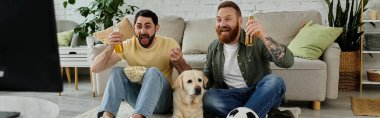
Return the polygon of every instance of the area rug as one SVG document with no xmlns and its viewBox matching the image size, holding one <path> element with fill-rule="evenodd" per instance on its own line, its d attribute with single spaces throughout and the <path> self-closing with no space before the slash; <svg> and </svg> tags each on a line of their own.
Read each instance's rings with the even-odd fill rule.
<svg viewBox="0 0 380 118">
<path fill-rule="evenodd" d="M 133 108 L 125 102 L 121 102 L 123 103 L 120 105 L 119 111 L 117 117 L 120 118 L 126 118 L 131 116 L 133 112 Z M 96 118 L 97 116 L 96 117 L 99 108 L 97 107 L 90 110 L 76 116 L 73 118 Z M 290 110 L 296 118 L 298 118 L 299 114 L 301 113 L 301 109 L 298 107 L 281 107 L 278 109 L 282 111 L 286 110 Z M 171 118 L 171 114 L 155 114 L 154 113 L 153 118 Z"/>
<path fill-rule="evenodd" d="M 359 116 L 380 116 L 380 99 L 367 98 L 359 97 L 351 97 L 352 107 L 353 114 Z"/>
</svg>

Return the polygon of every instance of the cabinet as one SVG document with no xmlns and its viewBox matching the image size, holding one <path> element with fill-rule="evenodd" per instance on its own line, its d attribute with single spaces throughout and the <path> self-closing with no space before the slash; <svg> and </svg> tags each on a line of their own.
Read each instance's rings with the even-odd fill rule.
<svg viewBox="0 0 380 118">
<path fill-rule="evenodd" d="M 90 48 L 89 48 L 86 46 L 82 47 L 73 47 L 75 48 L 69 47 L 60 47 L 59 49 L 60 63 L 61 67 L 66 67 L 66 68 L 70 67 L 74 67 L 75 83 L 75 89 L 78 90 L 78 67 L 86 67 L 90 68 L 91 67 L 90 52 Z M 91 85 L 93 88 L 92 75 L 91 70 L 90 72 L 90 77 Z M 92 95 L 95 96 L 94 90 L 92 87 Z M 67 71 L 69 69 L 65 69 L 68 74 L 71 71 Z"/>
<path fill-rule="evenodd" d="M 360 27 L 360 31 L 364 31 L 364 32 L 361 36 L 361 41 L 360 58 L 360 96 L 362 96 L 362 89 L 364 84 L 375 84 L 380 85 L 380 82 L 368 81 L 366 71 L 367 69 L 371 69 L 373 68 L 369 68 L 364 65 L 365 64 L 364 57 L 365 59 L 364 55 L 367 54 L 379 55 L 380 53 L 380 51 L 369 51 L 365 49 L 364 48 L 364 33 L 375 33 L 373 32 L 365 32 L 364 29 L 365 25 L 363 25 Z M 377 23 L 377 26 L 380 22 L 380 20 L 364 20 L 363 16 L 363 9 L 360 11 L 362 12 L 361 21 L 363 23 Z M 380 33 L 380 32 L 376 32 L 376 33 Z"/>
<path fill-rule="evenodd" d="M 62 67 L 89 67 L 91 66 L 90 53 L 90 48 L 86 48 L 88 47 L 86 46 L 82 47 L 60 47 L 59 49 L 60 63 Z"/>
</svg>

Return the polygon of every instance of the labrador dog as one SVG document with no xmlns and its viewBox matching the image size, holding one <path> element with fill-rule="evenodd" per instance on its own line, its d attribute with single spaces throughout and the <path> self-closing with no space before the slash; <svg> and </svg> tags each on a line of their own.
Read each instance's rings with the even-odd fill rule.
<svg viewBox="0 0 380 118">
<path fill-rule="evenodd" d="M 188 70 L 183 72 L 182 72 L 175 81 L 174 84 L 174 90 L 173 97 L 174 105 L 173 114 L 173 118 L 203 118 L 203 96 L 205 92 L 204 86 L 205 87 L 208 81 L 207 77 L 203 75 L 203 72 L 196 70 Z"/>
</svg>

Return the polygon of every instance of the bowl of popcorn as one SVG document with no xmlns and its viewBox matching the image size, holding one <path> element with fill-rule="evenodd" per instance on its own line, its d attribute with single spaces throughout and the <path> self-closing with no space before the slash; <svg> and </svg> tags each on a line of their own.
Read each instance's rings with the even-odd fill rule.
<svg viewBox="0 0 380 118">
<path fill-rule="evenodd" d="M 130 81 L 134 83 L 138 83 L 140 84 L 142 83 L 144 74 L 147 68 L 143 66 L 128 66 L 124 68 L 124 73 Z"/>
</svg>

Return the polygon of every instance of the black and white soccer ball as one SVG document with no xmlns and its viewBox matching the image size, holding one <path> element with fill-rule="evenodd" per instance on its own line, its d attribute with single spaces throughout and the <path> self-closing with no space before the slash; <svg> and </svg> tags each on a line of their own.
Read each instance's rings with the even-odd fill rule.
<svg viewBox="0 0 380 118">
<path fill-rule="evenodd" d="M 257 114 L 252 110 L 246 107 L 240 107 L 233 109 L 227 116 L 226 118 L 259 118 Z"/>
</svg>

